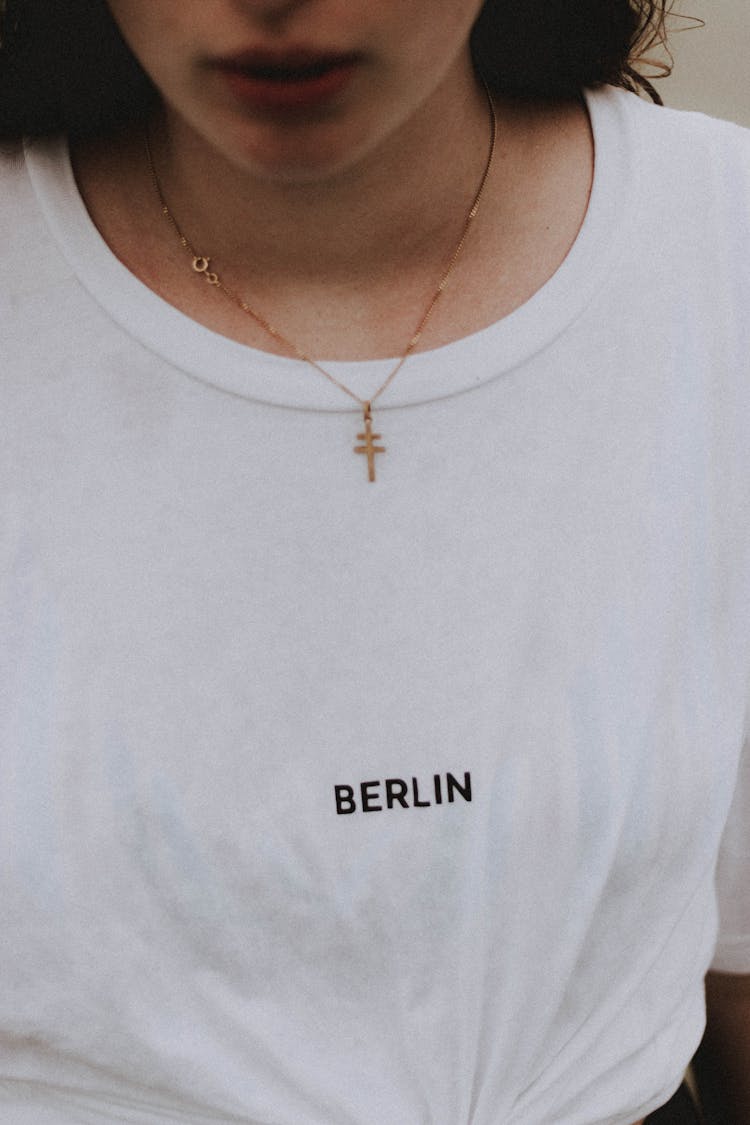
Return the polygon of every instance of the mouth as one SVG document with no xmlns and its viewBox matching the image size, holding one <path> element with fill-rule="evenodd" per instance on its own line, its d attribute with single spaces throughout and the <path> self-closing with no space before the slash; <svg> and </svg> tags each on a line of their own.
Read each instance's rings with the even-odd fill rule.
<svg viewBox="0 0 750 1125">
<path fill-rule="evenodd" d="M 249 52 L 215 60 L 213 65 L 224 77 L 232 93 L 243 102 L 261 110 L 289 111 L 314 108 L 329 103 L 342 93 L 362 60 L 361 56 L 355 53 L 326 53 L 306 51 L 290 51 L 283 54 L 272 54 L 261 52 Z"/>
</svg>

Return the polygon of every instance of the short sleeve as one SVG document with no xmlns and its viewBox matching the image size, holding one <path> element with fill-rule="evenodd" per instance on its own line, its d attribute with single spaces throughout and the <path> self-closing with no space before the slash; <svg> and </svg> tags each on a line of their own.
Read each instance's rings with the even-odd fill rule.
<svg viewBox="0 0 750 1125">
<path fill-rule="evenodd" d="M 735 794 L 722 840 L 716 875 L 717 898 L 719 911 L 719 930 L 716 949 L 711 968 L 721 972 L 734 973 L 750 973 L 750 741 L 745 746 L 740 764 Z"/>
</svg>

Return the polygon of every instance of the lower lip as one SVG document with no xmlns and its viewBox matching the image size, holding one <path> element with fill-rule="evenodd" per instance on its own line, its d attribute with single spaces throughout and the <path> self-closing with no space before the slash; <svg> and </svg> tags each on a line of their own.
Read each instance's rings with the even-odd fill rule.
<svg viewBox="0 0 750 1125">
<path fill-rule="evenodd" d="M 333 101 L 343 92 L 353 76 L 357 63 L 353 61 L 339 64 L 314 77 L 303 79 L 272 80 L 254 77 L 244 72 L 227 68 L 221 71 L 233 95 L 239 100 L 255 109 L 281 112 L 312 109 L 324 106 Z"/>
</svg>

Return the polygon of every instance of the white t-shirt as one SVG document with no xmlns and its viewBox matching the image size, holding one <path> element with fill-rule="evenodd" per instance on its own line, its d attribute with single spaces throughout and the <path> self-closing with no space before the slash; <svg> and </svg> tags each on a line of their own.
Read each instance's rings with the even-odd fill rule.
<svg viewBox="0 0 750 1125">
<path fill-rule="evenodd" d="M 674 113 L 610 88 L 587 96 L 596 140 L 595 187 L 583 229 L 561 269 L 525 306 L 483 332 L 412 358 L 385 394 L 375 419 L 384 446 L 373 485 L 354 449 L 362 423 L 348 398 L 308 366 L 243 347 L 192 322 L 146 289 L 106 249 L 77 196 L 64 144 L 38 143 L 1 167 L 1 239 L 0 800 L 0 1121 L 15 1125 L 552 1125 L 628 1125 L 668 1099 L 702 1034 L 705 969 L 750 972 L 750 751 L 745 754 L 750 654 L 750 133 L 700 116 Z M 388 363 L 330 364 L 364 398 L 381 382 Z M 718 941 L 715 874 L 721 839 Z"/>
</svg>

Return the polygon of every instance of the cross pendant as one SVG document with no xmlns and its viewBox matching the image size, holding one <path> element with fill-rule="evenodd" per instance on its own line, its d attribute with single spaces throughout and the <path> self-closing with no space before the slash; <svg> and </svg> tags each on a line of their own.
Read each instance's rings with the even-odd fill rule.
<svg viewBox="0 0 750 1125">
<path fill-rule="evenodd" d="M 382 440 L 380 434 L 372 432 L 372 421 L 371 404 L 368 400 L 363 406 L 363 416 L 365 432 L 357 435 L 358 439 L 364 443 L 355 447 L 354 452 L 367 456 L 368 470 L 368 478 L 371 483 L 376 480 L 375 469 L 375 455 L 386 451 L 384 446 L 375 445 L 376 441 Z"/>
</svg>

